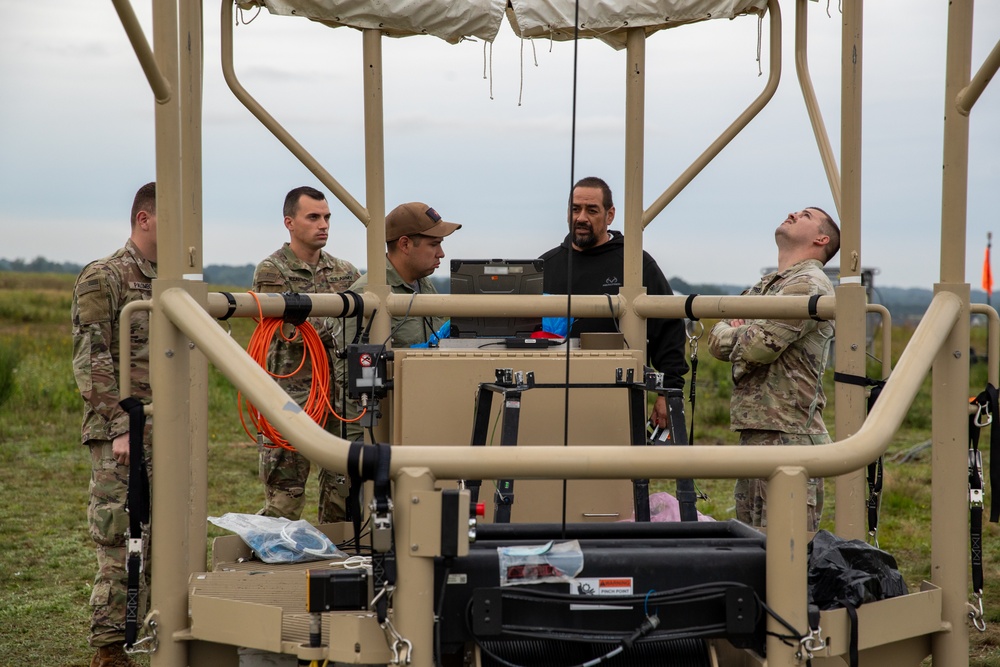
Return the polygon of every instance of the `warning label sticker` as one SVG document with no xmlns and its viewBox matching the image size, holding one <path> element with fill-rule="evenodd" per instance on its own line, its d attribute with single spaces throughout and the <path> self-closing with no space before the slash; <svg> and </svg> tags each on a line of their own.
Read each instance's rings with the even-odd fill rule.
<svg viewBox="0 0 1000 667">
<path fill-rule="evenodd" d="M 633 581 L 631 577 L 605 577 L 600 578 L 579 578 L 571 580 L 571 593 L 578 595 L 616 596 L 633 595 Z"/>
<path fill-rule="evenodd" d="M 631 577 L 600 577 L 596 578 L 576 578 L 570 580 L 570 591 L 573 595 L 602 597 L 623 596 L 633 595 L 633 581 Z M 592 603 L 587 605 L 579 604 L 570 604 L 570 610 L 624 609 L 628 609 L 628 606 L 620 606 L 612 604 L 604 604 L 596 605 Z"/>
</svg>

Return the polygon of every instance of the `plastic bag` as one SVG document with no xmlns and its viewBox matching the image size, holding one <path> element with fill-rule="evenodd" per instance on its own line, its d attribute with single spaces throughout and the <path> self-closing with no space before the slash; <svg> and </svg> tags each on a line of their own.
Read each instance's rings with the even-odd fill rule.
<svg viewBox="0 0 1000 667">
<path fill-rule="evenodd" d="M 569 581 L 582 571 L 584 563 L 583 552 L 577 539 L 556 544 L 552 540 L 542 545 L 529 546 L 497 547 L 500 573 L 500 585 L 505 586 L 549 582 Z"/>
<path fill-rule="evenodd" d="M 831 609 L 843 606 L 847 603 L 855 607 L 864 603 L 908 594 L 908 589 L 893 556 L 860 540 L 845 540 L 824 530 L 820 530 L 808 546 L 809 562 L 808 582 L 810 601 L 821 609 Z"/>
<path fill-rule="evenodd" d="M 279 518 L 250 514 L 227 513 L 220 517 L 208 517 L 209 521 L 222 528 L 237 533 L 254 552 L 260 560 L 266 563 L 291 563 L 345 557 L 345 553 L 337 549 L 328 537 L 305 520 L 291 521 L 286 518 Z"/>
</svg>

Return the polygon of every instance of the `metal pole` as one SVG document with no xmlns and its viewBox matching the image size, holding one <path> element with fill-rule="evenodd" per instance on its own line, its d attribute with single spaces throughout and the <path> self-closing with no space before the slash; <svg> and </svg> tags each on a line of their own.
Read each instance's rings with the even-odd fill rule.
<svg viewBox="0 0 1000 667">
<path fill-rule="evenodd" d="M 843 216 L 841 209 L 841 189 L 840 176 L 836 161 L 815 93 L 808 67 L 808 9 L 807 0 L 796 0 L 795 39 L 795 61 L 798 78 L 821 157 L 830 187 L 832 196 L 839 216 Z"/>
<path fill-rule="evenodd" d="M 207 286 L 203 279 L 202 171 L 203 31 L 202 21 L 203 7 L 201 0 L 193 0 L 179 4 L 180 42 L 188 47 L 179 50 L 179 82 L 181 165 L 181 207 L 182 243 L 186 286 L 200 304 L 207 307 Z M 207 545 L 206 520 L 207 514 L 208 458 L 207 454 L 208 432 L 208 373 L 207 358 L 195 351 L 190 358 L 189 438 L 191 482 L 189 488 L 189 558 L 192 569 L 203 570 L 206 565 Z"/>
<path fill-rule="evenodd" d="M 932 658 L 935 667 L 955 667 L 968 664 L 969 622 L 966 615 L 969 590 L 968 459 L 968 406 L 970 330 L 970 288 L 966 278 L 967 206 L 969 119 L 956 108 L 960 92 L 969 84 L 974 6 L 973 0 L 956 0 L 948 4 L 943 158 L 941 245 L 941 280 L 935 287 L 936 294 L 952 293 L 961 299 L 965 316 L 958 318 L 948 338 L 936 356 L 933 368 L 932 408 L 931 543 L 931 580 L 942 589 L 942 622 L 951 625 L 951 632 L 937 633 L 931 636 Z"/>
<path fill-rule="evenodd" d="M 863 0 L 846 0 L 843 9 L 841 72 L 841 216 L 840 283 L 836 289 L 837 300 L 836 371 L 863 377 L 866 371 L 866 293 L 861 279 L 862 123 Z M 838 476 L 836 483 L 836 533 L 850 539 L 863 539 L 866 533 L 866 486 L 864 468 Z M 835 387 L 837 439 L 842 439 L 858 432 L 864 423 L 867 408 L 864 387 L 839 382 Z"/>
<path fill-rule="evenodd" d="M 645 31 L 640 28 L 632 28 L 627 31 L 626 80 L 624 207 L 624 263 L 623 286 L 619 292 L 629 301 L 646 292 L 642 282 L 643 191 L 645 75 Z M 646 352 L 646 321 L 635 313 L 634 309 L 628 309 L 620 320 L 621 330 L 632 349 L 641 349 L 644 359 Z"/>
<path fill-rule="evenodd" d="M 191 377 L 188 341 L 160 308 L 158 301 L 163 292 L 172 287 L 186 288 L 181 279 L 186 265 L 182 228 L 183 188 L 181 165 L 184 158 L 181 128 L 182 105 L 189 103 L 190 95 L 179 86 L 179 33 L 177 0 L 153 0 L 153 43 L 158 66 L 172 86 L 174 94 L 170 101 L 156 107 L 157 255 L 158 279 L 153 281 L 153 304 L 150 338 L 150 377 L 157 413 L 153 421 L 153 464 L 155 471 L 152 487 L 151 520 L 152 542 L 151 563 L 153 616 L 157 624 L 158 646 L 151 659 L 151 667 L 185 667 L 188 663 L 188 645 L 174 639 L 174 634 L 187 627 L 187 581 L 190 573 L 189 526 L 187 512 L 177 511 L 177 502 L 187 503 L 191 486 L 190 465 L 188 391 Z"/>
</svg>

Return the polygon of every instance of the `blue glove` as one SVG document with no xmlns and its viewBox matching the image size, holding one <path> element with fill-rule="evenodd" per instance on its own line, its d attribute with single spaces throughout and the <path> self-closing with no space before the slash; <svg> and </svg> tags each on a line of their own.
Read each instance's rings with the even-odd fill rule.
<svg viewBox="0 0 1000 667">
<path fill-rule="evenodd" d="M 567 326 L 567 319 L 564 317 L 542 317 L 542 330 L 549 333 L 562 337 L 567 337 L 575 318 L 569 318 L 569 326 Z"/>
<path fill-rule="evenodd" d="M 441 339 L 448 338 L 450 335 L 450 320 L 446 320 L 437 332 L 431 334 L 429 341 L 412 345 L 409 347 L 414 348 L 428 348 L 432 346 L 437 347 Z"/>
</svg>

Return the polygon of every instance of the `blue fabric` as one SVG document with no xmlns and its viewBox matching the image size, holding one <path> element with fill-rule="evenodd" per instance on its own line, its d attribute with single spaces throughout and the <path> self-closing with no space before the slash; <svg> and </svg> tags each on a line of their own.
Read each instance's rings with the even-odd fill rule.
<svg viewBox="0 0 1000 667">
<path fill-rule="evenodd" d="M 441 339 L 448 338 L 450 335 L 450 320 L 446 320 L 437 332 L 431 334 L 429 341 L 415 344 L 410 346 L 412 348 L 427 348 L 432 345 L 436 347 Z"/>
<path fill-rule="evenodd" d="M 569 319 L 569 326 L 567 326 L 567 319 L 564 317 L 542 317 L 542 330 L 549 333 L 562 337 L 566 337 L 574 321 L 574 317 Z"/>
</svg>

